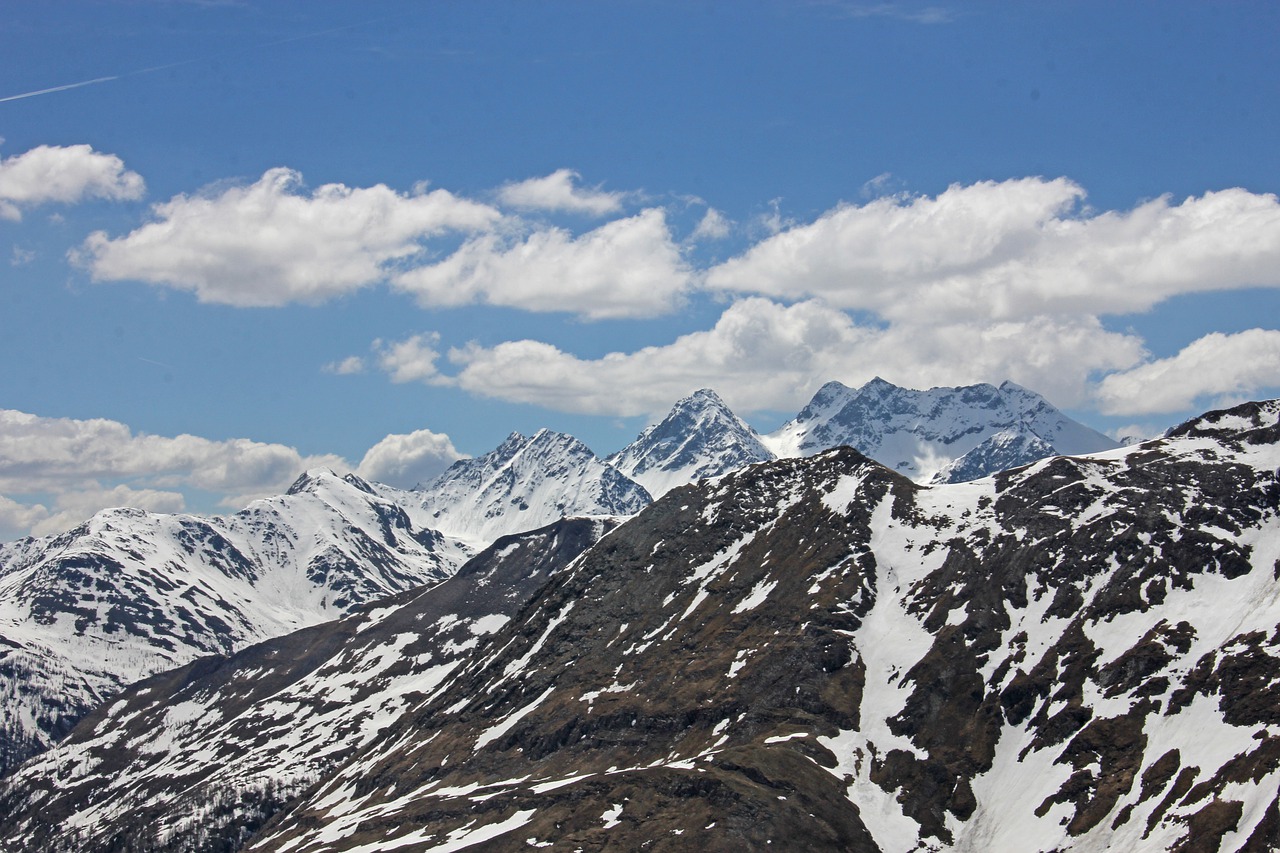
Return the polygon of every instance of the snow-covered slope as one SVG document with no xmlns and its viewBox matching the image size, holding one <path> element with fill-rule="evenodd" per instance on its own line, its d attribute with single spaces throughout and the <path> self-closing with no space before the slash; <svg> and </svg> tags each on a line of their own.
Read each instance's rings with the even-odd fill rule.
<svg viewBox="0 0 1280 853">
<path fill-rule="evenodd" d="M 994 434 L 960 457 L 947 464 L 930 479 L 936 483 L 960 483 L 978 479 L 992 473 L 1007 470 L 1034 462 L 1057 454 L 1056 449 L 1037 435 L 1017 429 L 1007 429 Z"/>
<path fill-rule="evenodd" d="M 383 599 L 344 618 L 252 646 L 230 657 L 204 658 L 131 687 L 90 716 L 63 747 L 30 762 L 22 776 L 54 781 L 43 814 L 64 836 L 55 840 L 32 828 L 26 843 L 55 850 L 80 832 L 87 850 L 121 843 L 127 850 L 145 850 L 149 844 L 171 844 L 193 849 L 252 831 L 286 800 L 317 781 L 396 720 L 404 709 L 435 693 L 472 649 L 511 619 L 544 583 L 614 526 L 610 521 L 577 519 L 498 541 L 445 582 Z M 108 790 L 91 804 L 68 797 L 62 783 L 97 770 L 109 779 Z"/>
<path fill-rule="evenodd" d="M 63 735 L 75 720 L 128 683 L 208 654 L 222 653 L 343 615 L 359 604 L 449 577 L 470 553 L 463 545 L 411 524 L 403 510 L 375 494 L 371 485 L 350 474 L 343 479 L 324 469 L 304 474 L 285 495 L 255 502 L 232 516 L 161 515 L 132 509 L 105 510 L 67 534 L 0 545 L 0 771 Z"/>
<path fill-rule="evenodd" d="M 764 446 L 758 434 L 729 409 L 714 391 L 703 389 L 677 402 L 662 421 L 644 430 L 630 445 L 605 460 L 643 486 L 656 499 L 672 488 L 702 479 L 718 476 L 754 463 L 775 458 L 773 453 Z"/>
<path fill-rule="evenodd" d="M 763 439 L 766 445 L 780 457 L 805 456 L 840 445 L 851 446 L 900 473 L 920 482 L 928 482 L 950 463 L 971 452 L 998 433 L 1011 430 L 1044 443 L 1056 454 L 1074 455 L 1117 448 L 1117 442 L 1067 417 L 1037 394 L 1007 381 L 998 387 L 986 384 L 919 391 L 902 388 L 877 378 L 854 391 L 837 382 L 826 383 L 797 417 Z M 994 466 L 974 475 L 981 476 L 1006 468 L 999 454 L 991 454 Z"/>
<path fill-rule="evenodd" d="M 544 429 L 529 437 L 513 432 L 501 446 L 482 456 L 458 461 L 420 492 L 399 493 L 405 503 L 417 500 L 413 517 L 448 535 L 482 546 L 504 535 L 535 529 L 565 517 L 608 516 L 631 516 L 652 501 L 645 489 L 599 458 L 587 446 L 572 436 Z"/>
<path fill-rule="evenodd" d="M 1081 457 L 1057 457 L 972 483 L 921 487 L 848 448 L 756 465 L 661 499 L 552 577 L 508 622 L 483 634 L 447 674 L 252 836 L 191 834 L 137 850 L 363 851 L 582 849 L 947 851 L 1267 851 L 1280 844 L 1280 401 L 1209 414 L 1147 444 Z M 203 707 L 187 692 L 162 696 L 157 683 L 81 726 L 66 743 L 0 784 L 0 846 L 20 850 L 108 851 L 131 814 L 113 779 L 162 778 L 176 769 L 128 730 L 135 710 L 148 716 L 154 741 L 168 744 Z M 219 815 L 217 805 L 173 799 L 147 814 L 145 826 Z M 326 654 L 356 694 L 368 653 Z M 289 727 L 288 703 L 241 739 L 263 742 Z"/>
</svg>

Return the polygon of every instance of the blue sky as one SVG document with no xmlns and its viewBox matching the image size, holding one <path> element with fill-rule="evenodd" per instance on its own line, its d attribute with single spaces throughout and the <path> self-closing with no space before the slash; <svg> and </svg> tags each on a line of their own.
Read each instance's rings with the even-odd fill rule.
<svg viewBox="0 0 1280 853">
<path fill-rule="evenodd" d="M 57 531 L 108 505 L 219 512 L 284 488 L 303 466 L 325 464 L 408 486 L 462 454 L 485 453 L 511 431 L 548 427 L 576 434 L 602 455 L 618 449 L 684 393 L 711 386 L 760 430 L 775 429 L 830 378 L 856 386 L 877 375 L 912 388 L 1014 379 L 1101 430 L 1155 432 L 1213 405 L 1280 392 L 1280 8 L 1271 3 L 895 3 L 782 0 L 751 2 L 102 2 L 12 3 L 0 8 L 0 358 L 0 538 Z"/>
</svg>

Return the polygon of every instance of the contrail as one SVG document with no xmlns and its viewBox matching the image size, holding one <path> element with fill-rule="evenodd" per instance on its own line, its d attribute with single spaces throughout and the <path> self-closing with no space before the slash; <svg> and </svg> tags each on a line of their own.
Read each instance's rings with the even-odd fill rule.
<svg viewBox="0 0 1280 853">
<path fill-rule="evenodd" d="M 18 100 L 45 94 L 68 90 L 119 79 L 121 75 L 113 75 L 39 90 L 0 98 L 0 103 Z"/>
<path fill-rule="evenodd" d="M 1 98 L 0 103 L 6 102 L 102 83 L 187 65 L 200 60 L 192 59 L 179 62 L 139 69 L 121 74 L 101 77 L 93 79 Z"/>
<path fill-rule="evenodd" d="M 92 79 L 0 98 L 0 103 L 8 102 L 118 80 L 124 78 L 191 64 L 202 60 L 192 59 L 180 62 L 140 69 L 122 74 L 101 77 Z M 252 46 L 246 50 L 260 49 L 325 35 L 383 21 L 393 16 L 382 17 L 285 38 Z"/>
</svg>

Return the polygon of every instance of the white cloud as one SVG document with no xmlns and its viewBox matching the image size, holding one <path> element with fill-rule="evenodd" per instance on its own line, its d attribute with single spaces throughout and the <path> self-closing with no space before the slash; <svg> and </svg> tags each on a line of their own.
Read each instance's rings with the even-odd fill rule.
<svg viewBox="0 0 1280 853">
<path fill-rule="evenodd" d="M 894 19 L 925 25 L 952 23 L 956 18 L 955 12 L 947 7 L 934 5 L 921 7 L 895 3 L 878 3 L 842 2 L 842 0 L 828 0 L 828 5 L 832 6 L 843 16 L 853 18 L 864 18 L 877 17 Z"/>
<path fill-rule="evenodd" d="M 892 173 L 884 172 L 865 182 L 860 189 L 860 195 L 866 199 L 876 198 L 894 194 L 896 187 L 901 185 L 902 181 L 896 178 Z"/>
<path fill-rule="evenodd" d="M 718 240 L 723 239 L 729 235 L 731 230 L 731 223 L 724 215 L 714 208 L 708 208 L 690 236 L 690 240 Z"/>
<path fill-rule="evenodd" d="M 798 409 L 823 382 L 835 379 L 857 386 L 878 374 L 898 383 L 918 387 L 1010 379 L 1040 391 L 1063 406 L 1085 399 L 1090 375 L 1132 365 L 1142 357 L 1140 340 L 1104 330 L 1094 318 L 1035 318 L 1013 321 L 858 326 L 846 313 L 812 300 L 787 306 L 761 298 L 747 298 L 730 305 L 712 329 L 685 335 L 666 345 L 647 347 L 628 353 L 614 352 L 597 359 L 581 359 L 546 343 L 524 339 L 486 348 L 474 344 L 450 351 L 449 358 L 460 370 L 449 378 L 433 372 L 427 381 L 454 384 L 475 394 L 572 412 L 624 416 L 660 413 L 678 398 L 700 387 L 714 387 L 730 405 L 741 412 Z"/>
<path fill-rule="evenodd" d="M 656 316 L 674 310 L 692 284 L 692 273 L 674 242 L 663 211 L 654 207 L 632 217 L 615 220 L 578 236 L 559 228 L 542 228 L 522 237 L 489 233 L 473 238 L 440 263 L 407 271 L 395 278 L 394 285 L 416 296 L 422 306 L 454 306 L 481 302 L 533 311 L 564 311 L 591 319 Z"/>
<path fill-rule="evenodd" d="M 50 511 L 41 503 L 23 504 L 0 493 L 0 542 L 8 541 L 28 535 L 32 535 L 33 528 L 50 517 Z"/>
<path fill-rule="evenodd" d="M 456 450 L 448 436 L 423 429 L 407 434 L 390 434 L 368 450 L 357 468 L 357 474 L 367 479 L 406 489 L 432 480 L 454 462 L 465 457 Z"/>
<path fill-rule="evenodd" d="M 757 215 L 751 225 L 752 232 L 756 235 L 774 236 L 786 229 L 793 227 L 797 224 L 795 220 L 783 216 L 781 212 L 781 198 L 775 198 L 770 201 L 768 212 Z"/>
<path fill-rule="evenodd" d="M 100 231 L 90 235 L 74 258 L 89 269 L 95 281 L 132 279 L 194 292 L 201 301 L 242 306 L 280 306 L 293 302 L 316 303 L 379 282 L 388 276 L 388 266 L 421 253 L 426 239 L 451 230 L 469 231 L 490 227 L 499 217 L 497 210 L 439 190 L 403 195 L 383 185 L 353 189 L 340 184 L 323 185 L 309 195 L 301 192 L 301 176 L 296 171 L 277 167 L 249 186 L 225 188 L 209 195 L 179 196 L 154 207 L 155 220 L 115 240 Z"/>
<path fill-rule="evenodd" d="M 126 504 L 169 512 L 182 508 L 180 489 L 192 488 L 239 499 L 280 493 L 305 469 L 320 466 L 349 470 L 347 462 L 334 455 L 304 456 L 291 447 L 239 439 L 216 441 L 189 435 L 169 437 L 133 433 L 125 424 L 105 419 L 46 418 L 18 411 L 0 409 L 0 492 L 13 501 L 15 495 L 54 495 L 56 513 L 29 501 L 23 517 L 46 532 L 52 526 L 73 524 L 105 506 Z M 19 512 L 11 507 L 6 513 L 11 522 L 18 518 Z"/>
<path fill-rule="evenodd" d="M 1211 405 L 1226 404 L 1253 397 L 1263 391 L 1280 389 L 1280 331 L 1257 328 L 1234 334 L 1211 333 L 1189 344 L 1174 356 L 1145 363 L 1126 371 L 1105 376 L 1097 386 L 1097 399 L 1104 413 L 1131 415 L 1186 411 L 1209 397 Z"/>
<path fill-rule="evenodd" d="M 626 194 L 618 192 L 605 192 L 598 188 L 584 189 L 574 185 L 581 177 L 577 172 L 569 169 L 560 169 L 549 175 L 505 185 L 498 192 L 499 202 L 510 206 L 524 209 L 557 211 L 602 216 L 620 211 Z"/>
<path fill-rule="evenodd" d="M 365 360 L 359 356 L 351 356 L 344 359 L 324 365 L 322 369 L 326 372 L 338 375 L 350 375 L 362 373 L 366 368 Z"/>
<path fill-rule="evenodd" d="M 796 225 L 758 243 L 742 255 L 707 271 L 706 285 L 713 290 L 761 294 L 788 299 L 819 296 L 835 307 L 872 311 L 892 321 L 907 321 L 924 314 L 977 321 L 991 318 L 1009 320 L 1048 315 L 1099 315 L 1142 311 L 1176 294 L 1256 286 L 1280 287 L 1280 207 L 1275 196 L 1231 188 L 1174 204 L 1164 196 L 1125 212 L 1079 212 L 1085 190 L 1067 179 L 1030 178 L 951 187 L 934 198 L 883 197 L 861 206 L 843 204 L 811 223 Z"/>
<path fill-rule="evenodd" d="M 137 173 L 127 170 L 119 157 L 94 151 L 90 145 L 84 144 L 63 147 L 42 145 L 21 154 L 0 160 L 0 219 L 20 220 L 22 208 L 47 203 L 74 203 L 90 198 L 113 200 L 127 200 L 141 198 L 145 190 L 144 180 Z"/>
<path fill-rule="evenodd" d="M 386 343 L 379 339 L 373 343 L 379 368 L 389 375 L 394 383 L 421 382 L 428 384 L 447 384 L 435 365 L 440 353 L 435 348 L 439 341 L 439 336 L 435 334 L 413 336 L 403 341 Z"/>
</svg>

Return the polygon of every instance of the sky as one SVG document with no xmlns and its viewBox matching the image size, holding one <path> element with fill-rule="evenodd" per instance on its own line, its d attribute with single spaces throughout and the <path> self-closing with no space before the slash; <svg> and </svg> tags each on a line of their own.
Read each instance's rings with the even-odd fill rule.
<svg viewBox="0 0 1280 853">
<path fill-rule="evenodd" d="M 859 0 L 435 2 L 17 0 L 0 7 L 0 541 L 60 532 L 107 506 L 224 513 L 285 489 L 303 469 L 322 465 L 406 488 L 429 479 L 456 459 L 489 451 L 511 432 L 550 428 L 576 435 L 602 456 L 620 449 L 684 395 L 709 386 L 759 431 L 776 430 L 830 379 L 856 387 L 877 376 L 913 389 L 1010 380 L 1037 391 L 1075 418 L 1106 433 L 1151 435 L 1209 408 L 1280 394 L 1280 5 L 1269 2 L 863 2 Z"/>
</svg>

